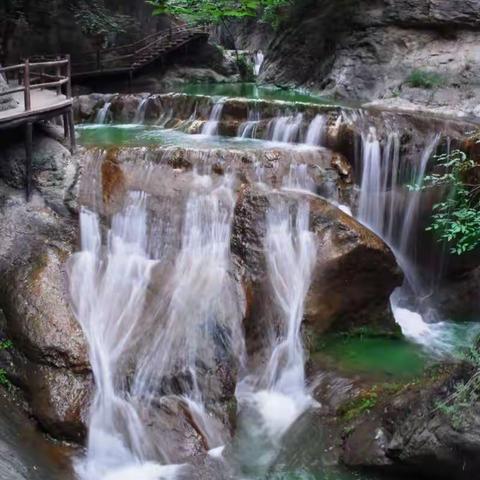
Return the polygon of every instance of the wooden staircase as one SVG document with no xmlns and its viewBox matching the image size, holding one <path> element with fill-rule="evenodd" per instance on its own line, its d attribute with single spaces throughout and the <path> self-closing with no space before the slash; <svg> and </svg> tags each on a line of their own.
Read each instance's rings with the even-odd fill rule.
<svg viewBox="0 0 480 480">
<path fill-rule="evenodd" d="M 133 44 L 108 49 L 86 52 L 78 56 L 82 57 L 82 63 L 72 64 L 72 77 L 76 79 L 83 79 L 127 73 L 131 76 L 143 68 L 157 60 L 182 47 L 200 39 L 207 39 L 209 35 L 208 26 L 190 25 L 182 25 L 168 30 L 155 33 Z"/>
</svg>

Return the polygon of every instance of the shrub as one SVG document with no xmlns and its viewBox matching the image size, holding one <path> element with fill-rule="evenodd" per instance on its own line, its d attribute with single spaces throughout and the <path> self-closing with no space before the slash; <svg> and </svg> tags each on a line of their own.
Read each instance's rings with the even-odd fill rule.
<svg viewBox="0 0 480 480">
<path fill-rule="evenodd" d="M 469 179 L 476 168 L 475 162 L 460 150 L 455 150 L 450 153 L 441 155 L 436 157 L 437 168 L 440 173 L 434 173 L 425 177 L 420 185 L 409 186 L 412 190 L 418 190 L 439 187 L 445 188 L 448 193 L 445 200 L 434 205 L 430 225 L 426 230 L 432 232 L 437 238 L 439 242 L 446 243 L 450 248 L 450 254 L 461 255 L 474 250 L 480 247 L 480 199 L 479 195 L 480 185 L 474 183 L 470 183 Z"/>
<path fill-rule="evenodd" d="M 409 76 L 406 81 L 407 84 L 412 87 L 417 88 L 432 89 L 437 88 L 445 84 L 445 80 L 443 76 L 435 72 L 426 71 L 418 69 L 415 69 Z"/>
</svg>

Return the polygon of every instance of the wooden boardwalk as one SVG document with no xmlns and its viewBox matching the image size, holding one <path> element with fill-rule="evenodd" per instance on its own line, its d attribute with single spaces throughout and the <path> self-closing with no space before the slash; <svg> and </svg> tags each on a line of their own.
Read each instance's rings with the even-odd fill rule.
<svg viewBox="0 0 480 480">
<path fill-rule="evenodd" d="M 81 53 L 82 63 L 72 64 L 73 78 L 77 80 L 87 79 L 105 76 L 127 75 L 131 78 L 139 71 L 148 65 L 176 50 L 200 39 L 207 39 L 209 35 L 208 27 L 201 25 L 182 25 L 150 35 L 135 43 L 113 48 Z"/>
<path fill-rule="evenodd" d="M 33 126 L 35 122 L 61 117 L 63 121 L 65 137 L 69 137 L 71 150 L 75 151 L 75 135 L 73 113 L 73 101 L 71 91 L 71 68 L 69 56 L 51 61 L 41 61 L 34 63 L 27 60 L 22 64 L 4 67 L 0 68 L 0 73 L 7 82 L 8 90 L 0 92 L 0 98 L 12 98 L 12 107 L 0 112 L 0 135 L 12 128 L 25 126 L 26 174 L 25 183 L 27 199 L 30 198 L 32 187 L 32 160 Z"/>
<path fill-rule="evenodd" d="M 33 121 L 44 119 L 44 115 L 51 113 L 55 116 L 62 114 L 64 110 L 72 106 L 72 99 L 62 94 L 58 95 L 56 92 L 49 90 L 35 90 L 31 92 L 31 108 L 28 110 L 25 109 L 25 104 L 24 95 L 18 92 L 12 95 L 13 99 L 17 104 L 16 108 L 0 111 L 0 129 L 7 127 L 11 127 L 19 125 L 28 120 Z M 56 112 L 61 110 L 60 114 Z"/>
</svg>

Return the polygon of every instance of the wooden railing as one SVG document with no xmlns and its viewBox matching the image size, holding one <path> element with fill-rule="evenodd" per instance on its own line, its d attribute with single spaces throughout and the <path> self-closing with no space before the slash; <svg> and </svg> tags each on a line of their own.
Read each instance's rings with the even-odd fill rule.
<svg viewBox="0 0 480 480">
<path fill-rule="evenodd" d="M 39 89 L 56 89 L 58 95 L 64 93 L 67 98 L 72 98 L 71 79 L 71 69 L 70 56 L 68 55 L 62 58 L 59 57 L 55 60 L 33 61 L 26 59 L 24 63 L 0 68 L 0 75 L 4 76 L 8 83 L 15 83 L 16 86 L 0 93 L 0 96 L 9 96 L 15 93 L 24 92 L 24 101 L 25 111 L 31 111 L 31 91 Z"/>
<path fill-rule="evenodd" d="M 193 34 L 207 34 L 209 27 L 205 25 L 198 25 L 186 24 L 151 34 L 136 42 L 126 45 L 104 49 L 87 51 L 77 55 L 87 60 L 80 63 L 76 63 L 72 64 L 72 69 L 75 74 L 79 74 L 90 71 L 99 71 L 106 70 L 110 68 L 127 68 L 132 66 L 142 53 L 151 49 L 168 43 L 184 33 Z"/>
</svg>

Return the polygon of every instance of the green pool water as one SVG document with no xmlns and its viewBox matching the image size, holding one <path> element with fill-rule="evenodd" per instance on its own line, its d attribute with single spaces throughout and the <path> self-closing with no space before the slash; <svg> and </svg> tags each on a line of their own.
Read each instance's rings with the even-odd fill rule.
<svg viewBox="0 0 480 480">
<path fill-rule="evenodd" d="M 388 378 L 406 378 L 418 376 L 423 372 L 429 361 L 428 356 L 421 347 L 406 340 L 386 337 L 364 337 L 360 336 L 346 337 L 333 336 L 325 338 L 319 348 L 319 353 L 325 362 L 346 373 L 356 373 L 370 375 L 376 375 Z"/>
<path fill-rule="evenodd" d="M 238 97 L 252 99 L 277 100 L 295 103 L 297 102 L 318 104 L 322 105 L 329 104 L 339 104 L 339 102 L 330 98 L 323 97 L 299 90 L 289 89 L 287 90 L 271 86 L 263 86 L 252 83 L 227 83 L 223 84 L 207 83 L 196 83 L 192 84 L 179 85 L 172 90 L 178 93 L 183 93 L 191 95 L 202 95 L 218 97 Z"/>
<path fill-rule="evenodd" d="M 348 471 L 344 469 L 329 467 L 325 467 L 320 471 L 314 471 L 305 469 L 289 470 L 282 470 L 282 469 L 270 473 L 267 477 L 255 478 L 255 480 L 392 480 L 392 478 L 384 475 L 380 477 L 373 474 L 354 472 Z"/>
<path fill-rule="evenodd" d="M 77 125 L 78 144 L 88 147 L 99 147 L 128 146 L 132 147 L 151 146 L 176 146 L 203 149 L 216 148 L 248 150 L 275 148 L 280 144 L 264 140 L 245 139 L 234 137 L 208 136 L 197 134 L 190 134 L 171 129 L 166 129 L 156 126 L 148 126 L 132 124 L 118 125 L 99 124 Z M 294 150 L 311 150 L 316 148 L 307 145 L 282 143 L 280 148 Z"/>
</svg>

